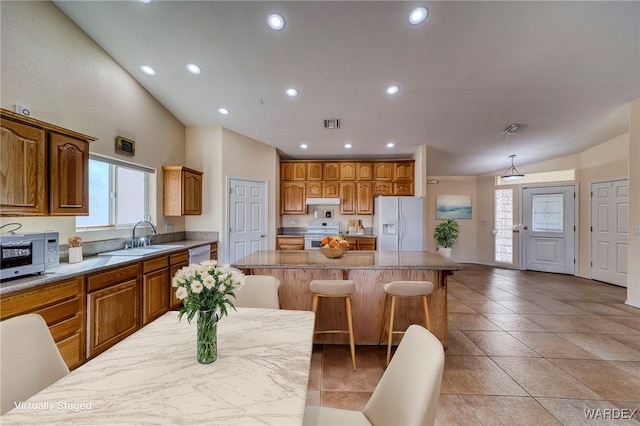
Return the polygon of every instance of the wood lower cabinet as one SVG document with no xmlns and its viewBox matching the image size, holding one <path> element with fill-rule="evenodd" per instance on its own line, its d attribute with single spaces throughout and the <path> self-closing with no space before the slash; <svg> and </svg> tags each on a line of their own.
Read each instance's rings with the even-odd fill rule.
<svg viewBox="0 0 640 426">
<path fill-rule="evenodd" d="M 143 275 L 142 282 L 142 290 L 143 294 L 142 301 L 142 325 L 145 325 L 154 320 L 169 310 L 169 292 L 170 288 L 169 263 L 169 256 L 162 256 L 152 259 L 146 260 L 142 262 Z"/>
<path fill-rule="evenodd" d="M 306 214 L 306 184 L 303 182 L 283 182 L 281 185 L 281 214 Z"/>
<path fill-rule="evenodd" d="M 213 260 L 218 260 L 218 244 L 219 243 L 215 242 L 210 245 L 210 259 Z"/>
<path fill-rule="evenodd" d="M 176 288 L 172 287 L 171 281 L 175 275 L 177 271 L 184 267 L 189 265 L 189 256 L 188 251 L 181 252 L 170 255 L 169 260 L 170 265 L 169 270 L 170 281 L 169 288 L 169 310 L 178 310 L 182 307 L 182 302 L 176 297 L 175 292 Z M 217 244 L 212 244 L 212 248 L 215 245 L 216 246 L 215 253 L 217 259 Z M 215 259 L 213 257 L 214 253 L 212 249 L 211 254 L 211 259 Z"/>
<path fill-rule="evenodd" d="M 304 236 L 276 236 L 276 250 L 304 250 Z"/>
<path fill-rule="evenodd" d="M 141 297 L 140 284 L 140 262 L 127 266 L 110 269 L 106 271 L 88 275 L 86 279 L 87 307 L 88 322 L 87 351 L 87 358 L 92 358 L 139 329 L 141 325 L 140 314 L 140 301 Z"/>
<path fill-rule="evenodd" d="M 1 297 L 0 301 L 2 308 L 0 312 L 0 321 L 16 316 L 29 313 L 35 313 L 41 315 L 47 324 L 54 340 L 65 362 L 70 369 L 76 368 L 85 361 L 85 350 L 84 346 L 85 332 L 84 285 L 83 277 L 77 277 L 40 287 L 17 292 Z"/>
<path fill-rule="evenodd" d="M 360 237 L 346 236 L 345 239 L 349 244 L 349 250 L 375 250 L 376 242 L 376 237 Z"/>
<path fill-rule="evenodd" d="M 165 216 L 202 215 L 202 172 L 191 169 L 181 166 L 163 166 L 164 197 L 163 204 L 163 212 Z"/>
</svg>

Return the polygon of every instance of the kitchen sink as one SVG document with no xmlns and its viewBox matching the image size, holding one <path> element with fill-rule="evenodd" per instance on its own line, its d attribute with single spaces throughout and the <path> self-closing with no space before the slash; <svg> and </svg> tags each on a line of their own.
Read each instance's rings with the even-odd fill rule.
<svg viewBox="0 0 640 426">
<path fill-rule="evenodd" d="M 166 245 L 163 244 L 159 245 L 153 245 L 134 248 L 128 248 L 117 250 L 99 253 L 99 255 L 112 256 L 142 256 L 149 255 L 164 251 L 183 247 L 183 245 Z"/>
</svg>

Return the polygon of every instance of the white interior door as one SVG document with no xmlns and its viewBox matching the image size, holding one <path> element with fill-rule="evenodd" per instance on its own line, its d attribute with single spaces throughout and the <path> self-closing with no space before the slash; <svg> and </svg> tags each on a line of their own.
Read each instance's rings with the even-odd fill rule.
<svg viewBox="0 0 640 426">
<path fill-rule="evenodd" d="M 591 278 L 602 281 L 626 287 L 627 283 L 628 214 L 628 179 L 595 183 L 591 184 L 591 223 Z"/>
<path fill-rule="evenodd" d="M 575 185 L 565 186 L 529 187 L 522 188 L 522 222 L 521 239 L 523 258 L 523 265 L 525 269 L 538 271 L 571 274 L 575 274 Z"/>
<path fill-rule="evenodd" d="M 267 246 L 267 228 L 268 224 L 267 205 L 268 201 L 267 192 L 267 183 L 263 181 L 248 180 L 235 178 L 230 178 L 228 182 L 229 192 L 229 215 L 228 254 L 227 259 L 230 264 L 258 250 L 265 250 Z"/>
</svg>

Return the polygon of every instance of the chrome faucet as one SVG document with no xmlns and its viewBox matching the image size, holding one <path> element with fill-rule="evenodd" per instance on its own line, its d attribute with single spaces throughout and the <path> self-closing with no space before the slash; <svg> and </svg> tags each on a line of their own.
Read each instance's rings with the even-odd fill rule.
<svg viewBox="0 0 640 426">
<path fill-rule="evenodd" d="M 152 223 L 148 221 L 145 220 L 137 222 L 132 229 L 132 234 L 131 247 L 133 248 L 148 245 L 150 245 L 150 240 L 153 235 L 157 235 L 156 229 Z M 135 235 L 136 228 L 141 224 L 145 224 L 150 227 L 151 227 L 152 231 L 152 235 L 150 236 L 141 237 L 139 240 L 136 240 Z"/>
</svg>

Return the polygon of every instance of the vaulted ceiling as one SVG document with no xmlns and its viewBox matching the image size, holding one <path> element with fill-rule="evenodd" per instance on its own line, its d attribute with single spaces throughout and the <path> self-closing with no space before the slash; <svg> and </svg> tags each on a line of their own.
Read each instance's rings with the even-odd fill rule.
<svg viewBox="0 0 640 426">
<path fill-rule="evenodd" d="M 283 158 L 409 158 L 420 145 L 428 145 L 428 174 L 433 175 L 475 175 L 504 170 L 509 166 L 509 154 L 515 154 L 518 166 L 582 151 L 628 131 L 629 102 L 640 96 L 640 1 L 503 2 L 467 1 L 414 2 L 392 1 L 229 1 L 156 1 L 146 4 L 136 1 L 53 1 L 56 5 L 186 126 L 221 126 L 276 147 Z M 422 24 L 410 25 L 407 17 L 416 6 L 427 6 L 429 16 Z M 272 12 L 283 16 L 287 25 L 280 32 L 268 28 L 267 18 Z M 512 123 L 528 124 L 522 132 L 508 137 L 499 132 Z M 341 119 L 340 129 L 324 129 L 324 119 Z M 191 75 L 185 68 L 190 62 L 202 68 L 201 75 Z M 158 74 L 149 77 L 140 70 L 141 65 L 152 66 Z M 399 86 L 397 95 L 385 94 L 389 85 Z M 300 94 L 289 98 L 284 90 L 295 87 Z M 220 115 L 219 107 L 227 108 L 231 114 Z"/>
</svg>

